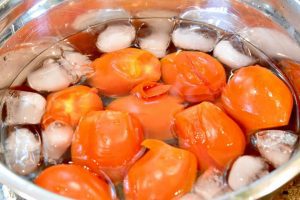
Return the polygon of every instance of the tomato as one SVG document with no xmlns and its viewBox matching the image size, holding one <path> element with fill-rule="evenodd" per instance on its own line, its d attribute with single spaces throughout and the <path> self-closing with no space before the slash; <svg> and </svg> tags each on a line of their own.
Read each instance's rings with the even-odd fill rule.
<svg viewBox="0 0 300 200">
<path fill-rule="evenodd" d="M 284 73 L 285 73 L 292 83 L 299 97 L 300 97 L 300 63 L 297 63 L 293 61 L 287 60 L 282 60 L 280 64 L 282 65 L 282 69 Z"/>
<path fill-rule="evenodd" d="M 195 180 L 197 171 L 197 160 L 193 154 L 185 150 L 173 147 L 159 140 L 147 139 L 142 144 L 150 150 L 131 167 L 124 181 L 124 192 L 127 199 L 143 200 L 148 199 L 163 200 L 172 199 L 176 197 L 179 197 L 190 191 Z"/>
<path fill-rule="evenodd" d="M 55 121 L 59 121 L 67 124 L 71 126 L 76 127 L 81 117 L 90 111 L 102 110 L 103 108 L 102 102 L 95 88 L 90 88 L 86 86 L 81 86 L 73 86 L 57 92 L 51 94 L 47 97 L 47 101 L 46 110 L 42 120 L 42 123 L 44 127 L 48 126 L 51 123 Z"/>
<path fill-rule="evenodd" d="M 156 139 L 165 140 L 173 138 L 171 127 L 173 119 L 174 114 L 184 109 L 181 99 L 170 95 L 167 93 L 171 86 L 153 82 L 143 82 L 134 88 L 131 95 L 117 99 L 110 104 L 106 109 L 125 111 L 130 113 L 139 119 L 143 127 L 144 131 L 145 138 L 149 138 Z"/>
<path fill-rule="evenodd" d="M 183 51 L 174 53 L 168 55 L 161 60 L 162 68 L 162 76 L 164 83 L 172 85 L 171 92 L 173 94 L 178 95 L 188 102 L 198 102 L 206 100 L 212 101 L 220 95 L 222 89 L 226 83 L 226 76 L 225 71 L 221 63 L 211 56 L 207 54 L 201 52 L 187 51 Z"/>
<path fill-rule="evenodd" d="M 104 200 L 108 200 L 115 199 L 111 191 L 110 187 L 105 181 L 86 170 L 80 166 L 62 164 L 49 167 L 40 173 L 34 182 L 39 186 L 45 189 L 63 196 L 79 200 L 97 200 L 99 199 Z"/>
<path fill-rule="evenodd" d="M 293 105 L 293 100 L 291 92 L 282 80 L 281 80 L 269 70 L 258 65 L 241 68 L 237 71 L 230 80 L 224 90 L 222 96 L 222 101 L 227 112 L 238 122 L 244 127 L 248 134 L 251 134 L 251 132 L 259 129 L 277 127 L 287 125 L 290 118 Z"/>
<path fill-rule="evenodd" d="M 96 173 L 101 174 L 103 170 L 114 182 L 119 182 L 124 177 L 126 170 L 136 158 L 141 150 L 141 143 L 143 139 L 143 135 L 142 128 L 138 120 L 137 120 L 129 114 L 124 112 L 112 111 L 94 111 L 89 113 L 84 117 L 81 120 L 75 132 L 71 148 L 72 160 L 76 164 L 86 166 Z"/>
<path fill-rule="evenodd" d="M 104 94 L 108 96 L 116 96 L 128 94 L 132 88 L 143 81 L 155 81 L 159 80 L 161 75 L 160 66 L 160 62 L 155 56 L 148 52 L 144 50 L 132 48 L 128 48 L 120 50 L 113 52 L 104 54 L 104 55 L 97 59 L 92 63 L 92 67 L 94 68 L 95 72 L 92 76 L 88 81 L 90 85 L 97 88 Z"/>
<path fill-rule="evenodd" d="M 245 147 L 245 137 L 239 126 L 217 106 L 209 102 L 203 102 L 199 104 L 191 107 L 175 115 L 175 128 L 179 141 L 179 146 L 192 152 L 195 154 L 198 160 L 199 167 L 202 171 L 207 169 L 210 167 L 215 167 L 222 169 L 237 157 L 243 154 Z"/>
</svg>

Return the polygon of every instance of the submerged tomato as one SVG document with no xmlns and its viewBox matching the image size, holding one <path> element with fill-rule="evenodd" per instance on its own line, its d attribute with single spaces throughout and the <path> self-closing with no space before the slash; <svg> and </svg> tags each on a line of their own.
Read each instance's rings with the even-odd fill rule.
<svg viewBox="0 0 300 200">
<path fill-rule="evenodd" d="M 184 194 L 190 191 L 194 182 L 196 177 L 197 163 L 195 156 L 191 153 L 185 150 L 173 147 L 159 140 L 147 139 L 142 144 L 150 150 L 131 167 L 124 181 L 124 190 L 126 199 L 144 200 L 147 199 L 164 200 L 171 199 L 182 196 Z"/>
<path fill-rule="evenodd" d="M 79 166 L 73 165 L 67 165 L 63 164 L 61 165 L 52 166 L 46 169 L 36 178 L 34 182 L 41 187 L 52 192 L 68 197 L 79 200 L 108 200 L 115 199 L 111 191 L 110 187 L 105 181 Z"/>
<path fill-rule="evenodd" d="M 108 109 L 113 110 L 125 111 L 130 113 L 137 117 L 141 123 L 143 127 L 145 138 L 148 138 L 165 140 L 173 138 L 171 130 L 172 121 L 173 121 L 174 114 L 184 109 L 181 99 L 170 95 L 167 93 L 171 86 L 153 82 L 143 82 L 134 88 L 131 95 L 117 99 L 111 103 L 108 107 Z"/>
<path fill-rule="evenodd" d="M 199 104 L 191 107 L 175 115 L 175 128 L 179 141 L 180 147 L 184 148 L 194 153 L 197 157 L 200 169 L 203 170 L 207 169 L 211 167 L 223 168 L 237 157 L 243 154 L 245 147 L 245 137 L 242 131 L 238 125 L 217 106 L 208 102 L 203 102 Z"/>
<path fill-rule="evenodd" d="M 161 74 L 160 67 L 160 63 L 158 59 L 153 55 L 147 51 L 133 48 L 128 48 L 105 54 L 93 62 L 92 65 L 95 71 L 93 75 L 88 81 L 90 85 L 97 88 L 104 94 L 108 96 L 115 96 L 128 94 L 132 88 L 143 81 L 156 81 L 160 79 Z"/>
<path fill-rule="evenodd" d="M 97 89 L 93 89 L 85 86 L 73 86 L 66 89 L 50 94 L 47 98 L 46 112 L 45 113 L 42 120 L 42 124 L 44 127 L 48 126 L 51 122 L 57 121 L 62 122 L 71 126 L 76 127 L 81 117 L 90 111 L 95 111 L 103 109 L 101 98 L 97 95 Z"/>
<path fill-rule="evenodd" d="M 283 71 L 288 77 L 293 84 L 294 87 L 299 97 L 300 97 L 300 63 L 295 63 L 297 62 L 286 60 L 284 60 L 279 63 L 283 66 L 282 67 Z"/>
<path fill-rule="evenodd" d="M 86 166 L 96 173 L 101 174 L 101 171 L 106 172 L 111 179 L 115 182 L 121 181 L 125 174 L 127 168 L 131 165 L 135 158 L 141 150 L 141 143 L 143 139 L 143 134 L 141 125 L 135 118 L 124 112 L 112 111 L 96 111 L 88 113 L 85 117 L 82 118 L 75 133 L 71 148 L 72 160 L 76 164 Z"/>
<path fill-rule="evenodd" d="M 290 118 L 293 105 L 293 101 L 291 92 L 282 80 L 281 80 L 268 69 L 256 65 L 242 68 L 237 71 L 229 81 L 222 94 L 222 101 L 227 112 L 238 122 L 245 128 L 248 134 L 257 129 L 269 128 L 287 125 Z"/>
<path fill-rule="evenodd" d="M 171 92 L 174 94 L 178 95 L 187 101 L 192 102 L 199 102 L 205 100 L 209 100 L 211 101 L 218 97 L 221 93 L 222 88 L 226 85 L 226 76 L 225 71 L 221 63 L 211 56 L 207 54 L 201 52 L 187 51 L 182 51 L 167 55 L 166 57 L 161 60 L 162 66 L 162 77 L 165 83 L 172 85 Z"/>
</svg>

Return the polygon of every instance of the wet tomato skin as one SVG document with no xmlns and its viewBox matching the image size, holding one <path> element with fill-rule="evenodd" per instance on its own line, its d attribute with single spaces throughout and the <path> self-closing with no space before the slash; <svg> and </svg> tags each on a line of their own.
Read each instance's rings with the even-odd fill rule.
<svg viewBox="0 0 300 200">
<path fill-rule="evenodd" d="M 176 114 L 175 117 L 175 130 L 179 140 L 179 146 L 192 152 L 195 154 L 198 160 L 199 169 L 203 171 L 211 167 L 216 167 L 220 169 L 224 169 L 232 161 L 239 156 L 243 154 L 245 147 L 245 138 L 244 134 L 238 125 L 224 112 L 217 106 L 209 102 L 203 102 Z"/>
<path fill-rule="evenodd" d="M 161 60 L 162 68 L 162 78 L 165 83 L 172 85 L 171 92 L 172 94 L 177 95 L 181 97 L 185 100 L 192 103 L 204 101 L 205 100 L 212 101 L 218 97 L 221 93 L 222 88 L 226 85 L 226 76 L 224 68 L 221 63 L 211 56 L 205 53 L 192 51 L 182 51 L 174 53 L 168 55 Z"/>
<path fill-rule="evenodd" d="M 293 61 L 288 60 L 284 60 L 280 62 L 283 71 L 287 76 L 290 80 L 292 82 L 297 94 L 299 97 L 300 99 L 300 63 L 297 63 Z"/>
<path fill-rule="evenodd" d="M 240 123 L 249 135 L 254 131 L 260 129 L 276 127 L 287 125 L 289 122 L 293 105 L 293 100 L 292 95 L 289 89 L 282 80 L 281 80 L 269 70 L 258 65 L 241 68 L 237 71 L 229 81 L 222 93 L 222 102 L 227 113 Z"/>
<path fill-rule="evenodd" d="M 116 110 L 128 112 L 137 118 L 141 123 L 143 127 L 145 138 L 157 139 L 164 140 L 172 139 L 174 137 L 171 129 L 174 115 L 178 112 L 184 109 L 183 103 L 180 98 L 169 95 L 168 91 L 170 87 L 169 85 L 162 84 L 154 82 L 143 82 L 134 88 L 129 96 L 118 98 L 108 105 L 107 109 L 112 110 Z"/>
<path fill-rule="evenodd" d="M 34 182 L 39 186 L 45 189 L 63 196 L 75 199 L 82 200 L 96 200 L 100 199 L 107 200 L 115 199 L 112 193 L 109 185 L 103 180 L 92 173 L 84 169 L 80 166 L 62 164 L 58 165 L 52 166 L 46 169 L 36 178 Z"/>
<path fill-rule="evenodd" d="M 93 62 L 92 65 L 95 71 L 91 78 L 87 81 L 90 85 L 99 89 L 102 94 L 109 96 L 119 96 L 128 94 L 132 88 L 143 81 L 158 81 L 161 76 L 160 62 L 155 56 L 148 52 L 144 50 L 133 48 L 128 48 L 105 54 Z"/>
<path fill-rule="evenodd" d="M 90 111 L 101 110 L 103 109 L 103 107 L 101 99 L 98 95 L 97 89 L 79 85 L 77 86 L 73 86 L 57 92 L 52 93 L 47 97 L 47 101 L 46 110 L 42 120 L 42 124 L 44 127 L 48 126 L 51 122 L 58 121 L 67 124 L 75 128 L 77 125 L 81 117 Z"/>
<path fill-rule="evenodd" d="M 124 191 L 126 199 L 133 199 L 137 200 L 152 199 L 160 200 L 171 199 L 181 196 L 190 191 L 195 180 L 197 168 L 197 162 L 195 156 L 191 153 L 185 150 L 173 147 L 159 140 L 147 139 L 142 142 L 144 146 L 150 150 L 145 155 L 132 166 L 124 180 Z"/>
<path fill-rule="evenodd" d="M 143 139 L 143 133 L 142 128 L 138 120 L 133 117 L 129 114 L 124 112 L 112 111 L 107 110 L 105 111 L 92 111 L 82 118 L 77 128 L 72 142 L 71 151 L 72 161 L 76 164 L 89 167 L 94 172 L 101 175 L 103 170 L 115 183 L 122 180 L 128 167 L 133 163 L 135 158 L 141 151 L 141 143 Z"/>
</svg>

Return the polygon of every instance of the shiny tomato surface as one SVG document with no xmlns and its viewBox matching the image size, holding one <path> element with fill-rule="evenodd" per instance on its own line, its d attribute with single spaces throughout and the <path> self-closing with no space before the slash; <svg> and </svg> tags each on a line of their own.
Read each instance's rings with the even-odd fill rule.
<svg viewBox="0 0 300 200">
<path fill-rule="evenodd" d="M 129 114 L 124 112 L 105 110 L 107 111 L 94 111 L 89 113 L 84 117 L 81 120 L 76 130 L 71 147 L 72 161 L 76 164 L 89 167 L 94 173 L 102 174 L 102 170 L 115 182 L 122 180 L 127 168 L 131 165 L 135 158 L 141 150 L 141 143 L 143 139 L 143 133 L 142 128 L 138 120 L 137 120 Z"/>
<path fill-rule="evenodd" d="M 90 172 L 81 167 L 81 166 L 60 164 L 62 165 L 51 166 L 40 173 L 34 182 L 39 186 L 45 189 L 63 196 L 71 198 L 78 200 L 108 200 L 115 199 L 110 187 L 104 180 Z"/>
<path fill-rule="evenodd" d="M 116 96 L 125 95 L 129 93 L 132 88 L 143 81 L 156 81 L 160 79 L 161 75 L 160 62 L 155 56 L 148 52 L 144 50 L 133 48 L 124 49 L 109 53 L 103 55 L 92 63 L 92 67 L 94 68 L 95 72 L 92 76 L 88 81 L 90 85 L 99 89 L 102 94 L 109 96 Z"/>
<path fill-rule="evenodd" d="M 204 102 L 191 107 L 175 115 L 175 128 L 179 141 L 179 146 L 192 152 L 195 154 L 198 160 L 199 167 L 202 171 L 207 169 L 210 167 L 216 167 L 221 169 L 227 166 L 228 164 L 239 156 L 243 154 L 245 147 L 245 137 L 239 126 L 224 112 L 217 106 L 208 102 Z"/>
<path fill-rule="evenodd" d="M 236 71 L 224 89 L 222 95 L 222 101 L 225 109 L 231 116 L 244 127 L 248 134 L 258 129 L 277 127 L 287 125 L 289 122 L 293 105 L 293 100 L 292 95 L 289 89 L 285 84 L 285 83 L 269 70 L 258 65 L 241 68 Z"/>
<path fill-rule="evenodd" d="M 143 127 L 145 138 L 148 138 L 165 140 L 173 138 L 171 128 L 173 121 L 174 114 L 184 109 L 183 103 L 180 98 L 169 95 L 168 92 L 170 88 L 170 85 L 165 85 L 160 83 L 152 82 L 143 82 L 134 88 L 129 96 L 119 98 L 113 101 L 106 109 L 113 110 L 125 111 L 130 113 L 139 119 Z"/>
<path fill-rule="evenodd" d="M 67 124 L 71 126 L 76 127 L 81 117 L 90 111 L 95 111 L 104 109 L 100 98 L 97 93 L 97 89 L 79 85 L 77 86 L 73 86 L 57 92 L 51 94 L 47 97 L 47 101 L 46 110 L 42 120 L 42 124 L 44 127 L 48 126 L 51 122 L 58 121 Z"/>
<path fill-rule="evenodd" d="M 188 102 L 198 102 L 206 100 L 212 101 L 220 95 L 222 89 L 226 83 L 226 76 L 225 71 L 221 63 L 211 56 L 207 54 L 201 52 L 189 51 L 181 51 L 167 55 L 161 60 L 162 68 L 162 76 L 164 83 L 172 85 L 171 93 L 178 95 Z"/>
<path fill-rule="evenodd" d="M 185 150 L 173 147 L 159 140 L 148 139 L 143 141 L 142 145 L 149 149 L 147 153 L 131 167 L 124 181 L 124 192 L 127 199 L 143 200 L 147 199 L 164 200 L 171 199 L 182 196 L 184 194 L 190 191 L 195 180 L 197 169 L 197 162 L 195 156 L 191 153 Z"/>
</svg>

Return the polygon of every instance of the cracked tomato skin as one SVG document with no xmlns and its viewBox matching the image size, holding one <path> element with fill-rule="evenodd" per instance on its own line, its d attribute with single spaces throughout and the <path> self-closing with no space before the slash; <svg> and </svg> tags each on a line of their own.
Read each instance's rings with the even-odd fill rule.
<svg viewBox="0 0 300 200">
<path fill-rule="evenodd" d="M 254 131 L 260 129 L 278 127 L 288 125 L 293 105 L 293 100 L 292 95 L 289 89 L 285 84 L 285 83 L 269 70 L 258 65 L 241 68 L 236 71 L 224 89 L 222 95 L 222 100 L 225 110 L 231 116 L 244 128 L 249 135 Z"/>
<path fill-rule="evenodd" d="M 222 88 L 226 85 L 226 76 L 224 68 L 221 63 L 211 56 L 205 53 L 192 51 L 182 51 L 174 53 L 168 55 L 161 60 L 162 68 L 162 75 L 163 81 L 167 84 L 172 84 L 171 93 L 177 95 L 181 97 L 185 100 L 189 102 L 200 102 L 205 100 L 212 101 L 218 97 L 221 93 Z"/>
<path fill-rule="evenodd" d="M 179 197 L 190 191 L 196 178 L 197 168 L 197 162 L 195 156 L 191 153 L 185 150 L 173 147 L 159 140 L 147 139 L 141 144 L 150 150 L 129 169 L 128 173 L 124 180 L 124 191 L 126 199 L 143 200 L 147 199 L 164 200 Z"/>
<path fill-rule="evenodd" d="M 141 123 L 143 127 L 145 138 L 165 140 L 171 139 L 174 137 L 171 129 L 174 115 L 178 112 L 183 110 L 184 108 L 182 100 L 180 98 L 169 95 L 168 92 L 170 88 L 170 85 L 166 85 L 154 82 L 143 82 L 134 88 L 129 96 L 119 98 L 114 101 L 106 108 L 110 110 L 115 110 L 129 112 L 138 119 Z"/>
<path fill-rule="evenodd" d="M 99 200 L 97 199 L 106 200 L 110 200 L 115 199 L 112 193 L 109 185 L 101 178 L 96 176 L 92 173 L 86 170 L 80 166 L 62 164 L 49 167 L 40 173 L 34 182 L 39 186 L 47 190 L 66 197 L 79 200 Z"/>
<path fill-rule="evenodd" d="M 94 172 L 101 175 L 103 171 L 116 183 L 122 180 L 128 168 L 134 161 L 141 151 L 142 148 L 141 143 L 143 139 L 143 133 L 142 128 L 138 120 L 133 117 L 129 114 L 124 112 L 105 110 L 107 111 L 92 111 L 82 118 L 75 132 L 71 148 L 72 161 L 76 164 L 89 167 Z"/>
<path fill-rule="evenodd" d="M 81 117 L 87 113 L 91 111 L 102 110 L 103 108 L 102 102 L 100 98 L 97 93 L 98 93 L 97 89 L 79 85 L 77 86 L 73 86 L 57 92 L 52 93 L 47 97 L 47 101 L 46 110 L 42 120 L 42 126 L 46 127 L 54 121 L 58 121 L 71 126 L 74 128 L 76 127 Z"/>
<path fill-rule="evenodd" d="M 245 147 L 245 138 L 244 134 L 238 125 L 224 112 L 217 106 L 209 102 L 203 102 L 176 114 L 175 117 L 175 130 L 179 140 L 179 146 L 192 152 L 197 156 L 199 169 L 203 171 L 211 167 L 216 167 L 223 170 L 228 164 L 239 156 L 243 154 Z"/>
<path fill-rule="evenodd" d="M 127 48 L 116 51 L 104 54 L 99 58 L 95 60 L 92 64 L 95 72 L 88 80 L 89 85 L 98 88 L 102 94 L 109 96 L 119 96 L 128 94 L 134 86 L 144 81 L 158 81 L 161 76 L 160 62 L 155 56 L 148 52 L 144 50 L 133 48 Z"/>
</svg>

